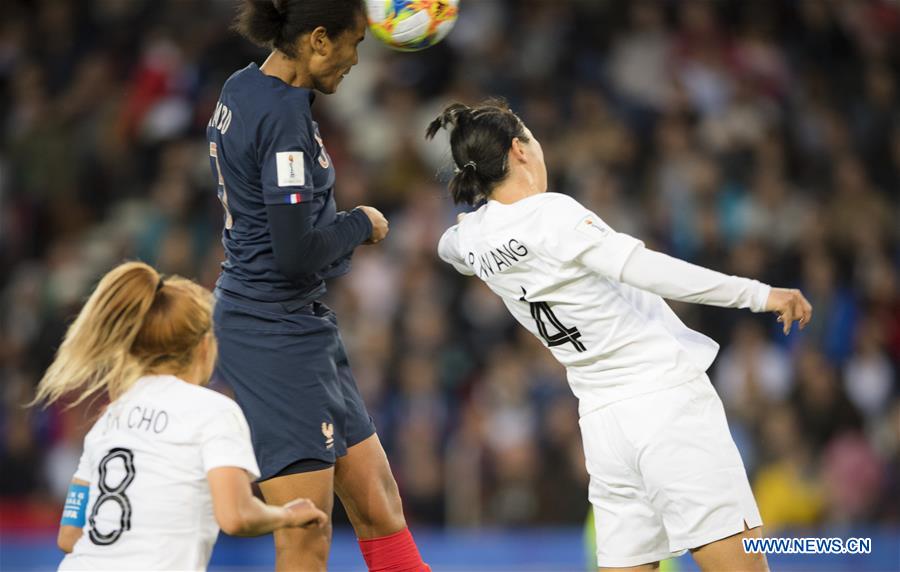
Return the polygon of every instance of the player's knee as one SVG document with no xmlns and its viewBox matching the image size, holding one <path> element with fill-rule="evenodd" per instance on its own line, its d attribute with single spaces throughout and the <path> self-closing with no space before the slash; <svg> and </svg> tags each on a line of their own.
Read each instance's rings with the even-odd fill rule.
<svg viewBox="0 0 900 572">
<path fill-rule="evenodd" d="M 385 476 L 380 476 L 375 486 L 370 489 L 371 495 L 366 498 L 347 499 L 354 504 L 349 508 L 355 518 L 354 524 L 373 534 L 390 533 L 400 530 L 406 526 L 398 485 L 389 471 Z"/>
<path fill-rule="evenodd" d="M 324 565 L 327 561 L 332 535 L 332 526 L 330 520 L 327 525 L 321 528 L 314 527 L 306 528 L 284 528 L 274 532 L 274 542 L 277 553 L 301 557 L 306 562 L 314 563 L 318 562 Z"/>
<path fill-rule="evenodd" d="M 405 520 L 403 514 L 402 503 L 397 483 L 389 469 L 386 474 L 380 479 L 380 483 L 385 505 L 387 509 L 387 513 L 401 526 L 405 526 Z"/>
<path fill-rule="evenodd" d="M 402 512 L 401 500 L 397 483 L 390 471 L 389 471 L 381 478 L 381 484 L 384 495 L 390 505 L 397 511 Z"/>
</svg>

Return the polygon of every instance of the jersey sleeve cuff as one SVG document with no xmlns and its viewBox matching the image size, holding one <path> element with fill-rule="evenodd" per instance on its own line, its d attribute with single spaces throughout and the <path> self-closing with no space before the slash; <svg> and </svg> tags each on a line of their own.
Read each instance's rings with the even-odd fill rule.
<svg viewBox="0 0 900 572">
<path fill-rule="evenodd" d="M 360 207 L 356 207 L 351 211 L 350 216 L 354 218 L 361 223 L 361 227 L 364 231 L 363 235 L 358 242 L 361 243 L 369 239 L 372 235 L 373 229 L 373 225 L 371 220 L 365 212 Z"/>
<path fill-rule="evenodd" d="M 255 460 L 246 459 L 240 460 L 233 457 L 222 456 L 221 458 L 213 458 L 204 461 L 204 471 L 207 473 L 212 470 L 217 468 L 234 467 L 242 469 L 246 471 L 255 479 L 260 478 L 260 470 Z"/>
<path fill-rule="evenodd" d="M 754 289 L 752 297 L 752 302 L 751 311 L 758 313 L 765 312 L 769 296 L 771 292 L 771 286 L 754 280 Z"/>
</svg>

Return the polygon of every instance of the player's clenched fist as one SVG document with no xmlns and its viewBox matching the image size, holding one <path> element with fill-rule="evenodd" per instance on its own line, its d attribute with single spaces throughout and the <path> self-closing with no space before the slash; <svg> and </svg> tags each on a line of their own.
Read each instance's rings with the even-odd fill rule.
<svg viewBox="0 0 900 572">
<path fill-rule="evenodd" d="M 385 238 L 389 231 L 389 224 L 387 220 L 381 212 L 373 207 L 367 206 L 360 206 L 356 208 L 360 208 L 369 218 L 372 224 L 372 233 L 367 241 L 365 241 L 365 244 L 376 244 Z"/>
<path fill-rule="evenodd" d="M 772 288 L 767 301 L 766 307 L 766 311 L 776 312 L 779 316 L 777 320 L 783 324 L 784 335 L 790 334 L 793 321 L 798 321 L 800 329 L 803 329 L 810 320 L 812 313 L 812 307 L 800 291 L 796 289 Z"/>
<path fill-rule="evenodd" d="M 287 514 L 285 526 L 292 527 L 315 527 L 322 528 L 327 524 L 328 518 L 326 514 L 318 508 L 311 500 L 303 498 L 299 498 L 288 503 L 283 506 Z"/>
</svg>

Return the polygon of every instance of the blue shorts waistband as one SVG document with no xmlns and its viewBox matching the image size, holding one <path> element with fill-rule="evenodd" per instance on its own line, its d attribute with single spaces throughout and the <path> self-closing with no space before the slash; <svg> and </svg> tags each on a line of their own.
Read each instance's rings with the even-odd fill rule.
<svg viewBox="0 0 900 572">
<path fill-rule="evenodd" d="M 328 308 L 313 297 L 309 297 L 292 300 L 274 302 L 257 300 L 229 291 L 220 287 L 215 287 L 214 294 L 217 300 L 222 300 L 236 305 L 260 309 L 264 311 L 278 313 L 299 313 L 319 314 L 317 306 Z"/>
</svg>

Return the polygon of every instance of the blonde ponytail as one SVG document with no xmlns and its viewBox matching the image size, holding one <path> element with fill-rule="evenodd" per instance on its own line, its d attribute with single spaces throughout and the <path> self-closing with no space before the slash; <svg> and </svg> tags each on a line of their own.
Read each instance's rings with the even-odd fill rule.
<svg viewBox="0 0 900 572">
<path fill-rule="evenodd" d="M 69 328 L 53 362 L 39 383 L 34 403 L 50 404 L 65 396 L 72 395 L 71 407 L 105 390 L 111 400 L 115 400 L 129 389 L 141 376 L 159 371 L 180 372 L 188 369 L 195 354 L 194 350 L 212 327 L 212 296 L 209 291 L 190 281 L 179 277 L 162 278 L 151 266 L 138 262 L 128 262 L 117 267 L 104 276 L 74 322 Z"/>
<path fill-rule="evenodd" d="M 75 405 L 103 390 L 107 390 L 112 400 L 128 389 L 141 375 L 142 366 L 129 351 L 141 329 L 144 319 L 153 303 L 160 279 L 159 274 L 150 266 L 137 262 L 129 262 L 116 267 L 101 280 L 74 322 L 70 326 L 53 362 L 39 383 L 34 402 L 53 403 L 65 395 L 78 393 L 71 405 Z"/>
</svg>

